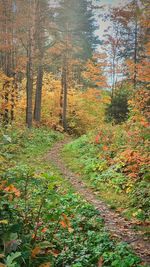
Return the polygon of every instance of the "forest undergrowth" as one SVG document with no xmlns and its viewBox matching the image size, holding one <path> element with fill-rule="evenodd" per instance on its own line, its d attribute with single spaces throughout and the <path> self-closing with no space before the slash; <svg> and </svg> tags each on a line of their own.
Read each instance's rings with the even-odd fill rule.
<svg viewBox="0 0 150 267">
<path fill-rule="evenodd" d="M 127 244 L 123 243 L 118 243 L 110 237 L 109 233 L 105 231 L 103 219 L 99 218 L 99 212 L 91 205 L 86 202 L 73 190 L 68 182 L 59 173 L 56 169 L 43 159 L 43 155 L 47 152 L 54 143 L 63 138 L 63 135 L 49 130 L 45 128 L 29 130 L 21 129 L 23 130 L 12 129 L 10 126 L 5 132 L 1 132 L 0 140 L 1 150 L 1 189 L 0 228 L 1 232 L 0 247 L 0 266 L 14 267 L 25 266 L 46 266 L 66 266 L 79 267 L 104 266 L 127 267 L 133 266 L 138 267 L 143 266 L 140 262 L 139 258 L 135 256 Z M 74 142 L 83 144 L 87 140 L 85 136 Z"/>
<path fill-rule="evenodd" d="M 150 201 L 149 174 L 149 146 L 148 141 L 149 131 L 145 122 L 138 121 L 134 121 L 134 117 L 131 117 L 126 123 L 119 125 L 104 124 L 100 129 L 82 136 L 65 147 L 62 154 L 70 168 L 77 173 L 81 174 L 84 180 L 95 192 L 95 194 L 108 203 L 111 208 L 121 213 L 125 217 L 135 223 L 135 230 L 142 231 L 145 238 L 149 238 L 149 223 L 150 219 L 149 208 Z"/>
<path fill-rule="evenodd" d="M 149 127 L 150 123 L 150 43 L 149 39 L 150 25 L 150 15 L 149 0 L 112 1 L 78 0 L 2 0 L 0 4 L 0 158 L 0 267 L 145 267 L 138 255 L 146 262 L 149 255 L 147 248 L 150 231 L 150 175 L 149 171 L 150 161 L 149 151 L 150 143 Z M 115 228 L 119 227 L 119 237 L 121 237 L 120 227 L 129 239 L 121 238 L 131 244 L 137 255 L 132 250 L 126 243 L 117 241 L 106 229 L 109 214 L 119 214 L 118 217 L 112 216 L 111 226 Z M 70 135 L 72 139 L 64 148 L 60 155 L 54 148 L 61 149 L 65 142 L 66 135 Z M 104 204 L 106 208 L 97 210 L 94 200 Z M 77 188 L 71 180 L 70 173 L 77 182 Z M 89 202 L 92 197 L 94 207 L 85 201 L 86 198 Z M 51 155 L 49 163 L 46 159 L 46 155 Z M 75 192 L 75 187 L 83 197 Z M 79 191 L 82 184 L 84 192 Z M 130 228 L 131 223 L 135 231 Z M 83 184 L 78 178 L 84 180 Z M 120 225 L 121 219 L 124 224 Z M 84 184 L 87 189 L 85 193 Z"/>
</svg>

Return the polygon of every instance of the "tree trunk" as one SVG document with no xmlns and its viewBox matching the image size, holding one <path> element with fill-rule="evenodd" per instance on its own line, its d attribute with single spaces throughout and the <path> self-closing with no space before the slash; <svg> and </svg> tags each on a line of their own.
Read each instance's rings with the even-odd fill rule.
<svg viewBox="0 0 150 267">
<path fill-rule="evenodd" d="M 61 85 L 60 100 L 60 106 L 59 121 L 60 125 L 64 124 L 62 123 L 63 121 L 62 115 L 63 109 L 63 101 L 64 87 L 64 78 L 63 71 L 62 69 L 61 81 Z"/>
<path fill-rule="evenodd" d="M 68 88 L 67 73 L 67 62 L 65 62 L 64 67 L 63 74 L 64 78 L 63 81 L 63 106 L 62 119 L 62 123 L 65 133 L 67 130 L 67 98 Z"/>
<path fill-rule="evenodd" d="M 28 128 L 31 128 L 32 126 L 32 99 L 33 83 L 33 78 L 31 72 L 31 62 L 28 62 L 27 65 L 27 76 L 26 91 L 27 98 L 26 113 L 26 121 Z"/>
<path fill-rule="evenodd" d="M 60 121 L 59 121 L 62 126 L 63 127 L 65 132 L 67 131 L 67 103 L 68 87 L 68 66 L 67 66 L 68 64 L 66 55 L 64 55 L 62 70 L 61 88 L 60 101 Z"/>
<path fill-rule="evenodd" d="M 138 29 L 137 16 L 135 19 L 135 34 L 134 32 L 135 37 L 134 35 L 135 40 L 134 43 L 135 41 L 134 50 L 134 75 L 133 79 L 134 89 L 136 89 L 137 81 L 137 56 L 138 42 L 138 38 L 137 40 L 138 36 Z"/>
<path fill-rule="evenodd" d="M 112 70 L 112 86 L 111 99 L 115 98 L 114 97 L 115 87 L 115 82 L 116 70 L 115 59 L 116 61 L 116 56 L 115 53 L 113 57 Z"/>
<path fill-rule="evenodd" d="M 40 66 L 39 64 L 37 77 L 36 90 L 35 101 L 34 116 L 34 120 L 39 123 L 41 119 L 41 108 L 42 94 L 42 90 L 43 74 L 43 65 L 41 64 Z"/>
<path fill-rule="evenodd" d="M 14 115 L 15 101 L 15 89 L 13 86 L 11 94 L 11 108 L 10 115 L 11 123 L 14 119 Z"/>
<path fill-rule="evenodd" d="M 26 85 L 26 107 L 26 119 L 27 127 L 30 128 L 32 127 L 32 121 L 33 117 L 32 112 L 32 107 L 33 87 L 33 66 L 34 48 L 34 43 L 35 35 L 34 37 L 35 29 L 35 14 L 36 10 L 35 5 L 35 1 L 30 1 L 29 10 L 29 18 L 31 19 L 31 23 L 29 25 L 28 34 L 28 38 L 27 57 L 27 63 L 26 76 L 27 80 Z"/>
<path fill-rule="evenodd" d="M 27 98 L 26 109 L 26 121 L 28 128 L 31 128 L 32 126 L 32 101 L 33 85 L 33 77 L 32 60 L 32 41 L 31 32 L 29 29 L 29 37 L 28 54 L 27 70 L 26 73 L 27 80 L 26 87 L 26 94 Z"/>
<path fill-rule="evenodd" d="M 10 110 L 11 123 L 14 119 L 14 110 L 17 97 L 18 93 L 18 87 L 16 77 L 14 77 L 14 80 L 12 85 L 11 96 L 11 112 Z"/>
<path fill-rule="evenodd" d="M 5 93 L 4 99 L 5 97 L 5 104 L 6 106 L 4 112 L 4 119 L 3 117 L 4 121 L 4 124 L 7 125 L 8 125 L 9 121 L 9 115 L 8 104 L 9 94 L 7 90 Z"/>
</svg>

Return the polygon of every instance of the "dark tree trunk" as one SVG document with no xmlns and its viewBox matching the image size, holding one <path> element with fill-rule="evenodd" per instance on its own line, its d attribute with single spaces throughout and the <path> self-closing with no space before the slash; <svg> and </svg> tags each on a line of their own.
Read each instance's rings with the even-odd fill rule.
<svg viewBox="0 0 150 267">
<path fill-rule="evenodd" d="M 2 115 L 2 120 L 5 126 L 7 126 L 7 125 L 9 122 L 9 111 L 8 107 L 9 101 L 9 85 L 10 87 L 9 81 L 8 81 L 4 83 L 3 88 L 3 93 L 2 100 L 4 105 L 4 109 L 1 115 Z"/>
<path fill-rule="evenodd" d="M 39 123 L 41 119 L 41 109 L 42 95 L 42 91 L 43 75 L 43 65 L 39 65 L 38 70 L 37 78 L 36 89 L 35 101 L 34 114 L 34 120 Z"/>
<path fill-rule="evenodd" d="M 8 105 L 9 95 L 7 91 L 5 93 L 5 104 L 6 106 L 4 112 L 4 123 L 6 126 L 9 122 L 9 112 Z"/>
<path fill-rule="evenodd" d="M 61 85 L 60 100 L 60 106 L 59 121 L 60 125 L 64 124 L 62 123 L 63 121 L 62 115 L 63 109 L 63 101 L 64 87 L 63 89 L 64 85 L 64 80 L 63 69 L 62 72 L 61 81 Z"/>
<path fill-rule="evenodd" d="M 17 100 L 18 92 L 18 87 L 16 77 L 14 77 L 14 80 L 12 85 L 11 98 L 11 108 L 10 115 L 11 121 L 13 121 L 15 117 L 14 116 L 14 112 L 15 104 Z"/>
<path fill-rule="evenodd" d="M 36 23 L 35 27 L 36 33 L 36 42 L 38 49 L 38 68 L 37 72 L 36 91 L 35 96 L 34 115 L 34 120 L 38 123 L 40 123 L 41 117 L 41 113 L 42 95 L 43 75 L 44 74 L 43 67 L 43 63 L 45 51 L 46 39 L 45 33 L 46 23 L 46 16 L 45 16 L 47 12 L 47 2 L 43 1 L 39 1 L 37 2 L 36 15 Z"/>
<path fill-rule="evenodd" d="M 33 113 L 32 115 L 33 101 L 32 99 L 33 95 L 33 64 L 35 44 L 35 28 L 36 10 L 36 1 L 32 1 L 30 0 L 29 3 L 29 16 L 30 22 L 28 26 L 28 34 L 27 53 L 27 59 L 26 76 L 27 80 L 26 85 L 26 119 L 27 127 L 30 128 L 32 127 Z"/>
<path fill-rule="evenodd" d="M 116 69 L 116 61 L 115 63 L 116 59 L 116 54 L 113 55 L 112 71 L 112 86 L 111 99 L 115 98 L 114 97 L 115 87 L 115 83 Z"/>
<path fill-rule="evenodd" d="M 135 19 L 135 28 L 134 39 L 135 37 L 134 43 L 135 41 L 134 48 L 134 75 L 133 79 L 134 89 L 136 89 L 137 81 L 137 56 L 138 42 L 138 29 L 137 16 Z"/>
<path fill-rule="evenodd" d="M 27 68 L 26 75 L 27 79 L 26 88 L 26 94 L 27 98 L 26 109 L 26 121 L 28 128 L 31 128 L 32 126 L 32 101 L 33 85 L 33 77 L 32 60 L 32 46 L 31 33 L 29 29 L 29 40 L 28 53 L 27 57 L 28 56 Z"/>
<path fill-rule="evenodd" d="M 64 131 L 67 131 L 67 103 L 68 87 L 68 61 L 66 55 L 65 55 L 63 60 L 62 73 L 61 86 L 60 103 L 60 123 L 64 129 Z"/>
<path fill-rule="evenodd" d="M 14 114 L 15 100 L 15 89 L 13 86 L 11 94 L 11 108 L 10 115 L 11 123 L 14 119 Z"/>
<path fill-rule="evenodd" d="M 64 77 L 63 82 L 63 106 L 62 119 L 62 123 L 65 133 L 67 130 L 67 98 L 68 88 L 67 73 L 67 64 L 65 64 L 63 74 Z"/>
</svg>

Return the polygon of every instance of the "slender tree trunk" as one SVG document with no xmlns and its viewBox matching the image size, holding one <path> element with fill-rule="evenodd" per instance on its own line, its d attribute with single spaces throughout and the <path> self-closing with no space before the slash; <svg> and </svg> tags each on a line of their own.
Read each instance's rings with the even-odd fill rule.
<svg viewBox="0 0 150 267">
<path fill-rule="evenodd" d="M 8 2 L 3 0 L 2 2 L 3 4 L 4 22 L 4 26 L 3 24 L 5 36 L 4 39 L 4 45 L 7 49 L 4 51 L 3 62 L 2 68 L 5 74 L 9 77 L 11 77 L 11 66 L 10 53 L 11 47 L 9 35 L 10 27 L 9 17 L 11 17 L 11 8 Z M 3 100 L 5 108 L 4 107 L 3 117 L 3 121 L 6 126 L 9 122 L 9 107 L 8 109 L 9 99 L 10 83 L 9 81 L 5 81 L 3 85 Z"/>
<path fill-rule="evenodd" d="M 41 117 L 41 113 L 42 95 L 43 75 L 44 73 L 43 68 L 43 64 L 45 49 L 45 37 L 46 19 L 44 13 L 45 15 L 46 8 L 47 6 L 42 1 L 38 0 L 37 2 L 36 21 L 36 27 L 35 25 L 36 33 L 36 40 L 38 48 L 39 53 L 38 60 L 39 60 L 38 64 L 38 68 L 36 86 L 35 100 L 34 111 L 34 120 L 38 123 L 40 123 Z"/>
<path fill-rule="evenodd" d="M 11 98 L 11 109 L 10 113 L 11 123 L 14 119 L 14 110 L 17 97 L 18 93 L 18 87 L 16 77 L 14 77 L 14 80 L 12 85 Z"/>
<path fill-rule="evenodd" d="M 67 22 L 66 27 L 66 36 L 65 49 L 63 58 L 62 63 L 63 64 L 62 69 L 62 87 L 61 94 L 62 100 L 61 98 L 62 104 L 62 125 L 64 129 L 65 133 L 67 130 L 67 106 L 68 90 L 68 86 L 69 78 L 68 80 L 69 72 L 68 68 L 69 54 L 69 48 L 68 50 L 69 44 L 69 39 L 71 39 L 69 35 L 69 26 Z"/>
<path fill-rule="evenodd" d="M 31 24 L 29 24 L 28 34 L 29 32 L 28 39 L 27 58 L 27 63 L 26 76 L 27 80 L 26 85 L 26 96 L 27 100 L 26 107 L 26 119 L 27 127 L 30 128 L 32 127 L 33 114 L 32 113 L 33 103 L 32 99 L 33 95 L 33 66 L 34 48 L 34 43 L 35 35 L 34 37 L 35 29 L 35 1 L 30 1 L 29 12 L 29 17 L 31 20 Z"/>
<path fill-rule="evenodd" d="M 138 42 L 138 29 L 137 16 L 135 19 L 135 31 L 134 36 L 135 40 L 134 43 L 135 41 L 134 48 L 134 75 L 133 79 L 134 89 L 136 89 L 137 83 L 137 56 Z"/>
<path fill-rule="evenodd" d="M 61 85 L 60 102 L 60 119 L 59 121 L 62 126 L 64 129 L 64 131 L 67 131 L 67 103 L 68 87 L 68 68 L 67 64 L 68 64 L 66 55 L 65 55 L 63 60 L 62 73 Z"/>
<path fill-rule="evenodd" d="M 42 90 L 43 74 L 43 66 L 41 63 L 38 68 L 37 80 L 36 87 L 35 103 L 34 114 L 34 120 L 39 123 L 41 119 L 41 108 L 42 94 Z"/>
<path fill-rule="evenodd" d="M 62 124 L 63 120 L 62 116 L 63 108 L 63 101 L 64 87 L 64 80 L 63 67 L 62 70 L 61 81 L 61 85 L 60 100 L 60 106 L 59 121 L 60 125 L 63 125 L 63 122 Z"/>
<path fill-rule="evenodd" d="M 26 121 L 28 128 L 31 128 L 32 126 L 32 99 L 33 83 L 33 78 L 31 72 L 31 68 L 30 64 L 32 63 L 28 62 L 27 65 L 27 78 L 26 91 L 27 99 L 26 114 Z"/>
<path fill-rule="evenodd" d="M 29 29 L 29 37 L 28 54 L 28 58 L 26 74 L 27 79 L 26 88 L 27 103 L 26 104 L 26 121 L 28 128 L 31 128 L 32 126 L 32 102 L 33 86 L 33 75 L 32 58 L 32 43 L 31 32 Z"/>
<path fill-rule="evenodd" d="M 115 83 L 116 69 L 115 62 L 116 58 L 114 57 L 116 57 L 114 53 L 113 59 L 112 68 L 112 89 L 111 96 L 112 100 L 114 97 L 115 87 Z"/>
<path fill-rule="evenodd" d="M 64 79 L 63 80 L 63 107 L 62 120 L 62 124 L 65 132 L 66 130 L 67 132 L 67 102 L 68 86 L 68 79 L 67 75 L 68 77 L 67 68 L 67 62 L 65 62 L 64 66 L 63 75 Z"/>
<path fill-rule="evenodd" d="M 14 119 L 14 114 L 15 100 L 15 89 L 13 86 L 11 93 L 11 108 L 10 115 L 11 123 Z"/>
<path fill-rule="evenodd" d="M 6 89 L 4 97 L 5 103 L 5 107 L 3 120 L 5 125 L 8 125 L 9 121 L 9 111 L 8 107 L 9 95 L 7 88 L 6 87 L 5 91 Z"/>
</svg>

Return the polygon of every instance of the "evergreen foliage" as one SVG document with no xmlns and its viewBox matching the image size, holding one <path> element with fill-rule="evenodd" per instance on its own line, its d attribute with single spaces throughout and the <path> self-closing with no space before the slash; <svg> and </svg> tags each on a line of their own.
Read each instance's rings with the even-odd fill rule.
<svg viewBox="0 0 150 267">
<path fill-rule="evenodd" d="M 112 98 L 111 102 L 106 109 L 106 119 L 109 121 L 113 121 L 117 124 L 121 123 L 127 120 L 129 111 L 128 104 L 128 96 L 126 92 L 120 91 L 118 92 L 117 92 L 115 96 Z"/>
</svg>

